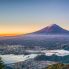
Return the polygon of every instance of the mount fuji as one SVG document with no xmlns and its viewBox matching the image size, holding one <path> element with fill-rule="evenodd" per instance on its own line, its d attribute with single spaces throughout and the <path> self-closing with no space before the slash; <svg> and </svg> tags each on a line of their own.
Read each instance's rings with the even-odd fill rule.
<svg viewBox="0 0 69 69">
<path fill-rule="evenodd" d="M 69 31 L 62 28 L 56 24 L 52 24 L 52 25 L 46 27 L 42 29 L 32 33 L 33 34 L 69 34 Z"/>
</svg>

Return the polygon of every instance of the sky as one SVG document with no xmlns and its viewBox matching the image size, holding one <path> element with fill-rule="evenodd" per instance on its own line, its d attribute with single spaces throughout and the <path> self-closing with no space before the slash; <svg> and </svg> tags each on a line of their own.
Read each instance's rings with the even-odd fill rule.
<svg viewBox="0 0 69 69">
<path fill-rule="evenodd" d="M 10 35 L 13 34 L 11 35 L 18 34 L 24 34 L 39 30 L 40 29 L 52 24 L 56 24 L 59 25 L 65 29 L 69 30 L 69 0 L 0 0 L 0 35 L 1 35 L 5 34 L 3 35 L 10 34 Z"/>
</svg>

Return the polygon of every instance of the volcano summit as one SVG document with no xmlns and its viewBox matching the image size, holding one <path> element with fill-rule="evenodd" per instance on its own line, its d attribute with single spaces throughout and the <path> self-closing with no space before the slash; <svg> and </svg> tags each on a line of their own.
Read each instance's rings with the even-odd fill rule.
<svg viewBox="0 0 69 69">
<path fill-rule="evenodd" d="M 52 26 L 48 26 L 42 29 L 35 32 L 32 33 L 34 34 L 69 34 L 69 31 L 64 29 L 59 26 L 55 24 L 50 25 Z"/>
</svg>

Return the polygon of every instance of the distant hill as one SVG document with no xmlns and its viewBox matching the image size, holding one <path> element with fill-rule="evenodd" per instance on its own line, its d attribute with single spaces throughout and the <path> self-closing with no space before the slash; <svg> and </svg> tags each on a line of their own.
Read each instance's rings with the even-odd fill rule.
<svg viewBox="0 0 69 69">
<path fill-rule="evenodd" d="M 53 61 L 63 63 L 69 63 L 69 55 L 65 56 L 58 56 L 54 54 L 55 55 L 49 56 L 43 55 L 39 55 L 34 58 L 36 61 Z"/>
<path fill-rule="evenodd" d="M 69 31 L 64 29 L 59 26 L 55 24 L 50 25 L 52 26 L 48 26 L 42 29 L 32 33 L 33 34 L 69 34 Z"/>
</svg>

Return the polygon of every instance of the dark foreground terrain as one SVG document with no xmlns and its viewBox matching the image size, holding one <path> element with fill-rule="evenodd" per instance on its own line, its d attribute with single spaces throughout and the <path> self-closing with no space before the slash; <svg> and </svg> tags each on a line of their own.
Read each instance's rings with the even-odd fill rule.
<svg viewBox="0 0 69 69">
<path fill-rule="evenodd" d="M 61 63 L 57 64 L 50 65 L 47 67 L 43 69 L 69 69 L 69 65 L 61 64 L 59 64 Z"/>
</svg>

